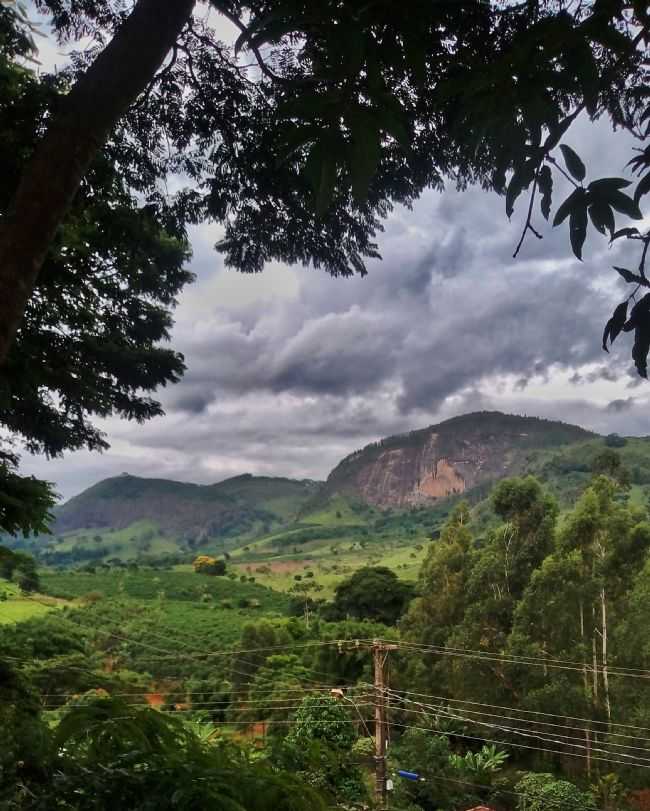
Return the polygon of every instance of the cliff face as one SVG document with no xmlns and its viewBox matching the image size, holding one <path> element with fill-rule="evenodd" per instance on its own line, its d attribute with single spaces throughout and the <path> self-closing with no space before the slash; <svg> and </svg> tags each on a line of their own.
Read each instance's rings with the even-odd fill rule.
<svg viewBox="0 0 650 811">
<path fill-rule="evenodd" d="M 468 490 L 484 482 L 517 473 L 527 450 L 561 445 L 589 439 L 593 434 L 575 426 L 534 418 L 510 416 L 494 412 L 483 412 L 452 419 L 435 426 L 380 441 L 350 455 L 333 470 L 326 483 L 327 494 L 341 493 L 380 507 L 401 507 L 416 506 Z"/>
</svg>

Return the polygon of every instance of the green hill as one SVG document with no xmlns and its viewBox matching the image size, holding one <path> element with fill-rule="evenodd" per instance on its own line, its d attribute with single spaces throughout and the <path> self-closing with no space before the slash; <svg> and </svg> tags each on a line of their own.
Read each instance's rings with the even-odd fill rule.
<svg viewBox="0 0 650 811">
<path fill-rule="evenodd" d="M 595 457 L 612 444 L 632 476 L 631 497 L 639 504 L 650 498 L 650 438 L 604 438 L 576 426 L 534 418 L 483 412 L 455 418 L 428 428 L 384 439 L 346 457 L 324 482 L 243 475 L 209 486 L 123 475 L 99 482 L 57 509 L 53 535 L 34 539 L 10 539 L 9 544 L 37 555 L 43 563 L 62 566 L 111 561 L 157 560 L 169 563 L 188 562 L 198 553 L 229 554 L 231 565 L 262 582 L 286 587 L 303 571 L 317 566 L 324 579 L 335 578 L 370 560 L 402 569 L 402 576 L 415 576 L 424 545 L 437 535 L 455 501 L 464 497 L 474 505 L 477 518 L 489 513 L 486 499 L 494 483 L 503 477 L 531 473 L 541 479 L 563 505 L 568 505 L 589 479 Z"/>
</svg>

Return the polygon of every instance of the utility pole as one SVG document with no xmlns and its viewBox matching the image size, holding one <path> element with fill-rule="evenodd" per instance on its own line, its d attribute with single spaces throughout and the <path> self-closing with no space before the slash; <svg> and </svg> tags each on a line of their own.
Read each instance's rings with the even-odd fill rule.
<svg viewBox="0 0 650 811">
<path fill-rule="evenodd" d="M 375 798 L 378 809 L 386 809 L 386 754 L 387 732 L 385 680 L 384 668 L 388 652 L 397 648 L 396 645 L 387 644 L 375 639 L 372 646 L 373 656 L 374 680 L 375 695 L 374 699 L 375 715 Z"/>
</svg>

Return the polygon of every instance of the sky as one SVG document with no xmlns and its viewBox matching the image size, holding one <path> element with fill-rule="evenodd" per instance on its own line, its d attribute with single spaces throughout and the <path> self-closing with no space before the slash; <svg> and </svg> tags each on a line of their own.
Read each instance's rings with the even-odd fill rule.
<svg viewBox="0 0 650 811">
<path fill-rule="evenodd" d="M 185 354 L 187 371 L 181 383 L 158 392 L 166 414 L 144 425 L 113 419 L 98 421 L 112 447 L 104 453 L 74 452 L 57 459 L 23 456 L 23 471 L 54 482 L 61 498 L 68 498 L 100 480 L 123 472 L 209 484 L 242 473 L 321 479 L 348 453 L 384 436 L 430 425 L 455 415 L 484 409 L 561 419 L 603 433 L 650 435 L 650 384 L 638 378 L 630 359 L 631 337 L 622 335 L 609 356 L 601 350 L 602 329 L 614 308 L 630 292 L 612 269 L 613 264 L 635 268 L 635 254 L 623 239 L 612 246 L 590 226 L 582 263 L 570 251 L 567 226 L 554 229 L 538 214 L 535 221 L 544 239 L 528 238 L 517 260 L 511 257 L 521 232 L 526 202 L 521 197 L 511 222 L 506 218 L 504 198 L 474 187 L 462 192 L 449 188 L 442 192 L 427 191 L 411 210 L 396 208 L 378 239 L 383 261 L 371 261 L 366 278 L 334 279 L 315 269 L 272 264 L 260 275 L 246 276 L 227 269 L 213 247 L 222 232 L 217 224 L 193 228 L 191 267 L 198 279 L 180 295 L 171 346 Z M 595 124 L 579 119 L 564 138 L 586 162 L 590 177 L 623 176 L 634 142 L 604 121 Z M 46 68 L 65 59 L 48 39 L 41 44 L 41 60 Z M 563 186 L 555 185 L 554 208 L 562 198 Z"/>
</svg>

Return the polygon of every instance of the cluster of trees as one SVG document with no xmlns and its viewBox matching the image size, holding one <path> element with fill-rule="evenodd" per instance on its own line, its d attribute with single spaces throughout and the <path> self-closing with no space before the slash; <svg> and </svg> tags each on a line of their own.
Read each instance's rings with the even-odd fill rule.
<svg viewBox="0 0 650 811">
<path fill-rule="evenodd" d="M 611 722 L 646 726 L 649 695 L 642 680 L 629 678 L 630 668 L 648 668 L 647 629 L 650 586 L 650 525 L 646 509 L 629 504 L 617 464 L 605 475 L 595 475 L 570 512 L 558 522 L 558 506 L 533 477 L 504 481 L 495 488 L 492 505 L 501 522 L 480 538 L 474 535 L 467 505 L 458 505 L 441 535 L 431 547 L 422 568 L 418 594 L 401 626 L 405 638 L 429 647 L 431 654 L 405 663 L 404 677 L 428 694 L 556 715 L 559 729 L 567 716 L 584 719 L 579 747 L 570 745 L 559 731 L 556 762 L 578 773 L 591 768 L 591 750 L 606 741 Z"/>
<path fill-rule="evenodd" d="M 39 588 L 39 579 L 35 560 L 30 556 L 24 553 L 16 552 L 0 545 L 0 579 L 11 581 L 15 580 L 22 591 L 27 592 L 37 591 Z"/>
</svg>

